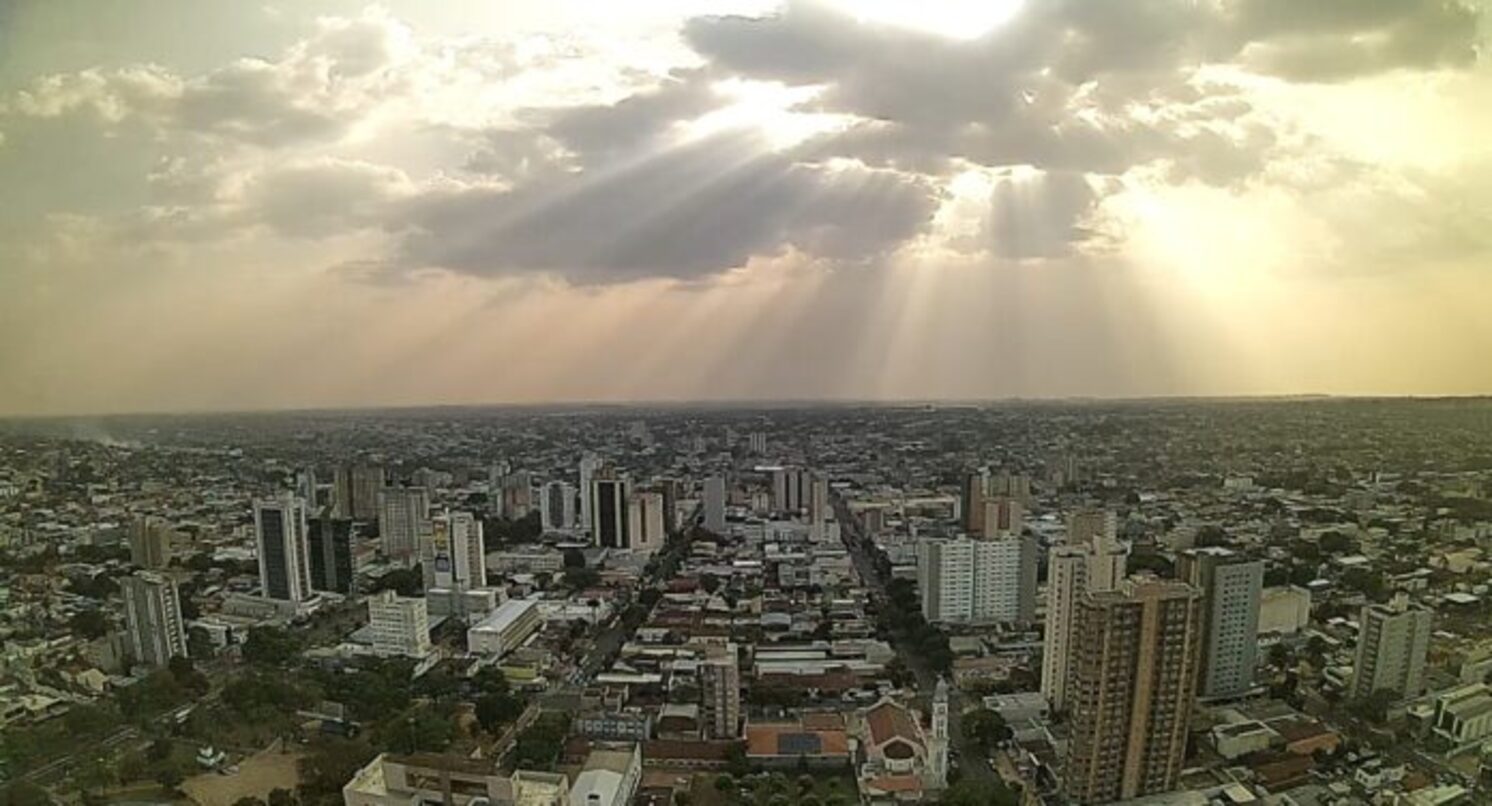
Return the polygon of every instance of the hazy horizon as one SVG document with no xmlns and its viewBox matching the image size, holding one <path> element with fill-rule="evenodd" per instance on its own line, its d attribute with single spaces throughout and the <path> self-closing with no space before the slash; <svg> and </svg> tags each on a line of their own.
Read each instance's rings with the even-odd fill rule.
<svg viewBox="0 0 1492 806">
<path fill-rule="evenodd" d="M 12 0 L 0 10 L 0 416 L 679 401 L 956 401 L 1291 396 L 1458 396 L 1491 394 L 1492 72 L 1485 56 L 1492 0 L 1303 3 L 1284 0 L 926 0 L 661 0 L 631 4 L 331 0 L 244 4 Z"/>
</svg>

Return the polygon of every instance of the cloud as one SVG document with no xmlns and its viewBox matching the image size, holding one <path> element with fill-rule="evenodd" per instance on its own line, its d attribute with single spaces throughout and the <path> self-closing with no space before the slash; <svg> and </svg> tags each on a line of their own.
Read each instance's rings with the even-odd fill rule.
<svg viewBox="0 0 1492 806">
<path fill-rule="evenodd" d="M 860 166 L 825 167 L 796 162 L 790 154 L 774 152 L 753 133 L 729 132 L 654 153 L 626 165 L 603 167 L 512 189 L 468 187 L 434 191 L 407 201 L 394 218 L 413 227 L 396 261 L 407 268 L 436 267 L 478 274 L 545 272 L 579 283 L 615 283 L 647 277 L 691 278 L 742 266 L 752 255 L 773 254 L 791 247 L 819 257 L 855 262 L 879 258 L 923 229 L 934 211 L 937 191 L 926 179 Z"/>
</svg>

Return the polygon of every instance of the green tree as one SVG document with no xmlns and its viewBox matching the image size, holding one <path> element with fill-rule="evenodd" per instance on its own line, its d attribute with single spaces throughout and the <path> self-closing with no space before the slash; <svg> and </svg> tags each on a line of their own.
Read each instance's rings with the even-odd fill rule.
<svg viewBox="0 0 1492 806">
<path fill-rule="evenodd" d="M 285 629 L 269 626 L 259 626 L 251 629 L 243 645 L 243 657 L 250 663 L 266 666 L 282 666 L 290 662 L 299 652 L 299 641 Z"/>
<path fill-rule="evenodd" d="M 69 631 L 75 635 L 88 640 L 96 639 L 106 634 L 110 628 L 109 618 L 100 610 L 89 609 L 79 611 L 69 621 Z"/>
<path fill-rule="evenodd" d="M 302 801 L 319 802 L 334 796 L 339 803 L 341 789 L 351 777 L 377 754 L 374 748 L 364 739 L 348 739 L 332 736 L 323 736 L 314 740 L 298 763 L 301 782 Z"/>
<path fill-rule="evenodd" d="M 480 696 L 474 703 L 475 715 L 483 730 L 492 734 L 498 734 L 502 727 L 513 722 L 524 710 L 523 702 L 509 693 L 497 692 Z"/>
<path fill-rule="evenodd" d="M 4 806 L 49 806 L 53 800 L 47 790 L 36 784 L 23 780 L 18 780 L 7 785 L 4 790 L 0 790 L 0 803 Z"/>
</svg>

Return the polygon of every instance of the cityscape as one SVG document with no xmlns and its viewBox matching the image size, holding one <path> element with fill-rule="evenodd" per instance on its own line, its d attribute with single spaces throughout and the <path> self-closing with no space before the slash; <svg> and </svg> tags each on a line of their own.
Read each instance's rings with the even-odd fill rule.
<svg viewBox="0 0 1492 806">
<path fill-rule="evenodd" d="M 0 806 L 1492 806 L 1492 0 L 0 0 Z"/>
<path fill-rule="evenodd" d="M 0 429 L 0 618 L 5 776 L 9 802 L 163 802 L 258 804 L 961 804 L 1483 803 L 1492 781 L 1492 618 L 1492 404 L 1484 400 L 1283 399 L 985 404 L 469 408 L 15 420 Z"/>
</svg>

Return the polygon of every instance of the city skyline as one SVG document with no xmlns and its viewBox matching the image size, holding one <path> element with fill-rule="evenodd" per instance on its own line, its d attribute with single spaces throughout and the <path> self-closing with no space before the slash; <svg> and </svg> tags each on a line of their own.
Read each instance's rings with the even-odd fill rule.
<svg viewBox="0 0 1492 806">
<path fill-rule="evenodd" d="M 1272 395 L 1465 395 L 1492 392 L 1486 272 L 1492 215 L 1485 131 L 1492 99 L 1485 2 L 1291 3 L 1274 0 L 1149 0 L 1127 3 L 937 0 L 916 5 L 842 0 L 661 0 L 614 9 L 582 0 L 541 4 L 346 0 L 215 6 L 168 0 L 128 8 L 22 0 L 0 6 L 0 187 L 0 416 L 578 401 L 890 400 Z"/>
</svg>

